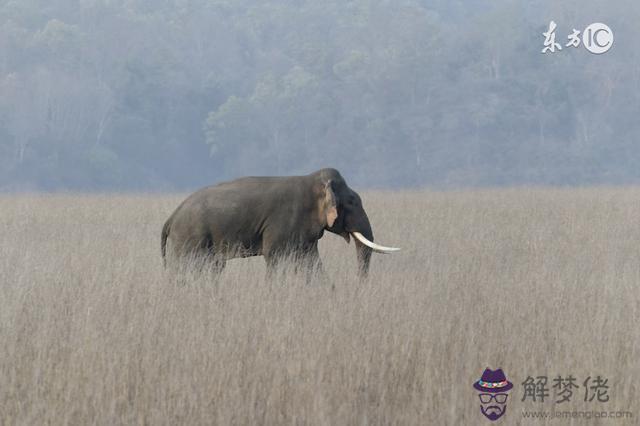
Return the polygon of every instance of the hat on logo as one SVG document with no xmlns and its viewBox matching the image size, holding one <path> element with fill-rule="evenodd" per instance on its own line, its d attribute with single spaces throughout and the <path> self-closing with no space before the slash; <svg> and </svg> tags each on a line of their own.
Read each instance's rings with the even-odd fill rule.
<svg viewBox="0 0 640 426">
<path fill-rule="evenodd" d="M 486 368 L 482 375 L 481 379 L 473 384 L 474 388 L 480 391 L 484 392 L 497 393 L 509 391 L 513 386 L 513 384 L 507 380 L 505 375 L 502 369 L 498 369 L 494 371 L 488 368 Z"/>
</svg>

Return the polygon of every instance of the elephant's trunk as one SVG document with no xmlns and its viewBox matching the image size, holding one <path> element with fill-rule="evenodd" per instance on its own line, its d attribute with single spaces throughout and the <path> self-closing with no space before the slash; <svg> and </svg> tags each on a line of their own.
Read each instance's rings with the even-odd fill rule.
<svg viewBox="0 0 640 426">
<path fill-rule="evenodd" d="M 367 278 L 370 264 L 370 260 L 373 250 L 362 242 L 360 240 L 356 235 L 359 234 L 363 236 L 372 243 L 374 239 L 372 229 L 366 215 L 364 219 L 360 224 L 357 231 L 353 233 L 354 237 L 358 264 L 358 274 L 360 278 Z"/>
<path fill-rule="evenodd" d="M 356 240 L 356 248 L 358 263 L 358 274 L 360 278 L 367 278 L 369 269 L 370 261 L 372 250 L 363 244 Z"/>
</svg>

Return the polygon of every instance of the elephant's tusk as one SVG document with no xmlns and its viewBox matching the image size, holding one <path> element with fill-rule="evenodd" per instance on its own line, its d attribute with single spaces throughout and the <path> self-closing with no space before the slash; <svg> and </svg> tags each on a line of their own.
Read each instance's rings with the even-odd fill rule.
<svg viewBox="0 0 640 426">
<path fill-rule="evenodd" d="M 383 246 L 372 242 L 367 239 L 360 233 L 355 231 L 350 233 L 359 241 L 373 250 L 377 252 L 386 254 L 396 252 L 401 250 L 400 248 Z"/>
</svg>

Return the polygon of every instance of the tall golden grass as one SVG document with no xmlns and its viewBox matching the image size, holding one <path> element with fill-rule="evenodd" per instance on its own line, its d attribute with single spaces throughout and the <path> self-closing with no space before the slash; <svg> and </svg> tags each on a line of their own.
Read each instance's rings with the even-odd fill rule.
<svg viewBox="0 0 640 426">
<path fill-rule="evenodd" d="M 640 189 L 600 189 L 567 190 L 523 189 L 464 192 L 375 192 L 362 194 L 378 241 L 405 248 L 398 255 L 374 255 L 369 281 L 356 281 L 355 250 L 338 237 L 327 234 L 321 241 L 321 254 L 330 283 L 308 282 L 287 269 L 268 282 L 262 258 L 233 260 L 218 280 L 189 272 L 179 277 L 163 270 L 159 250 L 160 229 L 182 196 L 4 195 L 0 201 L 0 424 L 320 424 L 325 425 L 390 424 L 476 425 L 489 423 L 480 413 L 477 395 L 472 385 L 486 367 L 503 368 L 514 385 L 502 424 L 584 424 L 584 419 L 535 421 L 522 418 L 525 410 L 625 410 L 634 412 L 636 418 L 621 420 L 590 420 L 590 424 L 636 424 L 640 409 Z M 570 403 L 554 404 L 551 379 L 559 374 L 576 376 L 580 385 L 586 377 L 600 375 L 609 379 L 608 403 L 585 402 L 581 387 Z M 548 375 L 551 395 L 544 403 L 521 401 L 526 376 Z"/>
</svg>

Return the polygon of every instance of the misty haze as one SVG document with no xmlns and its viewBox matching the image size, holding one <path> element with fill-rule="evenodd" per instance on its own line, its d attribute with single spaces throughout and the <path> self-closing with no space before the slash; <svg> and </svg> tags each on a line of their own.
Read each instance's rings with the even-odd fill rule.
<svg viewBox="0 0 640 426">
<path fill-rule="evenodd" d="M 639 183 L 640 79 L 638 52 L 640 5 L 633 1 L 606 3 L 574 1 L 497 2 L 461 1 L 291 1 L 201 0 L 179 1 L 128 0 L 115 1 L 23 0 L 0 3 L 0 190 L 184 190 L 242 175 L 305 174 L 322 167 L 337 167 L 355 184 L 368 187 L 474 187 L 478 186 L 629 184 Z M 604 55 L 592 55 L 581 46 L 542 55 L 544 33 L 552 19 L 557 23 L 557 41 L 564 46 L 573 28 L 581 30 L 596 20 L 607 23 L 615 33 L 615 46 Z"/>
<path fill-rule="evenodd" d="M 637 425 L 640 414 L 640 142 L 640 1 L 465 0 L 0 0 L 0 425 L 481 425 L 500 417 L 501 425 Z"/>
</svg>

